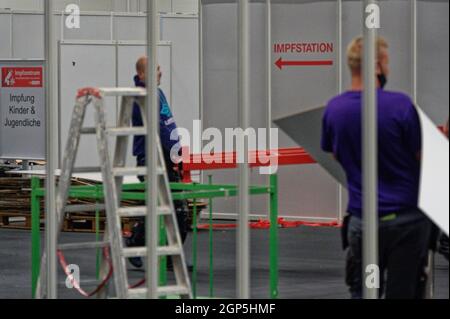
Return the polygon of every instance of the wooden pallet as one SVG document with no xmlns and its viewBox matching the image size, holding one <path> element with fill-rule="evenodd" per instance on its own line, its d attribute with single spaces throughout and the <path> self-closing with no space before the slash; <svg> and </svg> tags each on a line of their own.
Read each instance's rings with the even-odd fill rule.
<svg viewBox="0 0 450 319">
<path fill-rule="evenodd" d="M 5 213 L 0 212 L 0 228 L 15 229 L 20 229 L 27 230 L 31 229 L 31 214 L 15 213 L 11 212 Z"/>
</svg>

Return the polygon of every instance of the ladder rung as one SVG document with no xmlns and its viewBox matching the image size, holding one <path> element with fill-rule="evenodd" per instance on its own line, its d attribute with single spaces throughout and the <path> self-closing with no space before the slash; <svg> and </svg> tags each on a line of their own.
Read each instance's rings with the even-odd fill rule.
<svg viewBox="0 0 450 319">
<path fill-rule="evenodd" d="M 92 279 L 89 279 L 85 280 L 81 280 L 80 285 L 81 287 L 86 286 L 97 286 L 102 283 L 101 282 L 100 280 Z M 66 287 L 66 282 L 60 282 L 59 285 L 61 287 Z"/>
<path fill-rule="evenodd" d="M 82 128 L 80 132 L 82 134 L 90 135 L 94 135 L 98 132 L 97 131 L 95 127 L 85 127 L 87 128 Z"/>
<path fill-rule="evenodd" d="M 107 247 L 111 244 L 108 242 L 81 242 L 83 243 L 78 243 L 60 244 L 58 247 L 59 250 L 76 250 L 89 249 L 93 249 Z"/>
<path fill-rule="evenodd" d="M 179 285 L 176 285 L 172 286 L 158 287 L 158 295 L 160 296 L 179 295 L 189 295 L 190 293 L 188 287 Z"/>
<path fill-rule="evenodd" d="M 133 248 L 124 248 L 122 253 L 123 257 L 129 258 L 136 257 L 145 257 L 147 254 L 147 248 L 145 247 L 137 247 Z M 164 247 L 158 247 L 157 252 L 158 256 L 173 256 L 181 254 L 182 250 L 179 247 L 175 246 L 166 246 Z"/>
<path fill-rule="evenodd" d="M 146 176 L 147 174 L 147 168 L 145 167 L 126 167 L 124 168 L 114 168 L 113 171 L 113 175 L 116 176 Z M 162 169 L 160 168 L 158 169 L 157 170 L 157 174 L 160 175 L 164 173 Z"/>
<path fill-rule="evenodd" d="M 141 128 L 126 127 L 122 128 L 113 128 L 107 129 L 107 134 L 111 136 L 136 136 L 141 135 L 143 136 L 147 134 L 147 132 L 145 128 Z"/>
<path fill-rule="evenodd" d="M 172 286 L 158 287 L 157 292 L 159 297 L 174 295 L 178 296 L 183 295 L 189 295 L 190 293 L 189 289 L 187 288 L 188 287 L 175 285 L 176 286 Z M 135 289 L 130 289 L 129 292 L 129 297 L 132 298 L 146 298 L 147 296 L 147 288 L 139 288 Z"/>
<path fill-rule="evenodd" d="M 96 210 L 102 211 L 106 209 L 104 204 L 93 204 L 91 205 L 74 205 L 66 206 L 65 211 L 65 212 L 69 213 L 82 212 L 91 212 L 98 211 Z"/>
<path fill-rule="evenodd" d="M 137 206 L 135 207 L 129 207 L 119 208 L 118 211 L 118 215 L 121 217 L 126 217 L 130 218 L 137 217 L 143 217 L 147 216 L 147 207 L 145 206 Z M 169 206 L 165 206 L 163 207 L 158 207 L 158 215 L 162 216 L 171 214 L 171 210 Z"/>
<path fill-rule="evenodd" d="M 100 173 L 102 172 L 100 167 L 76 167 L 78 168 L 74 168 L 73 171 L 74 174 L 87 173 Z"/>
<path fill-rule="evenodd" d="M 128 96 L 139 97 L 146 96 L 147 94 L 146 90 L 141 88 L 99 88 L 99 90 L 102 94 L 104 96 Z"/>
</svg>

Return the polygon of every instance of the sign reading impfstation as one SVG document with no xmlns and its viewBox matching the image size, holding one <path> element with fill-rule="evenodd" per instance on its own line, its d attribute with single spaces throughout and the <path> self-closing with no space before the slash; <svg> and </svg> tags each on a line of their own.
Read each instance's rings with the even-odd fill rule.
<svg viewBox="0 0 450 319">
<path fill-rule="evenodd" d="M 7 159 L 41 160 L 45 158 L 45 105 L 44 72 L 43 61 L 26 61 L 15 60 L 11 61 L 0 61 L 0 158 Z"/>
</svg>

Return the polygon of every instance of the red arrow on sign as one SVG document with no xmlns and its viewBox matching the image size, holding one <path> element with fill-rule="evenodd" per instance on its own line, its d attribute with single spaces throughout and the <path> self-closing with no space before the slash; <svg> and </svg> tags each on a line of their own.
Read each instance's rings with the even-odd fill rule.
<svg viewBox="0 0 450 319">
<path fill-rule="evenodd" d="M 330 60 L 326 60 L 306 61 L 308 60 L 302 61 L 288 61 L 284 60 L 280 57 L 275 63 L 276 66 L 281 70 L 282 70 L 284 66 L 332 66 L 334 61 Z"/>
</svg>

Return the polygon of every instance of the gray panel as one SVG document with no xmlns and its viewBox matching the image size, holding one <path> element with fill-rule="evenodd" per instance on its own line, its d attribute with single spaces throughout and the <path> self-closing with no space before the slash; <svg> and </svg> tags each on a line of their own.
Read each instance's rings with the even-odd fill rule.
<svg viewBox="0 0 450 319">
<path fill-rule="evenodd" d="M 237 108 L 237 8 L 235 4 L 222 1 L 210 4 L 209 0 L 203 8 L 204 16 L 203 34 L 204 52 L 204 126 L 217 128 L 236 127 L 238 123 Z M 280 183 L 280 215 L 290 217 L 336 218 L 338 212 L 337 185 L 319 166 L 281 167 L 279 171 Z M 280 70 L 273 64 L 273 117 L 302 110 L 302 106 L 319 105 L 337 92 L 336 67 Z M 300 5 L 296 3 L 282 4 L 274 3 L 272 8 L 273 16 L 273 43 L 291 41 L 329 41 L 335 43 L 337 22 L 336 17 L 337 8 L 334 2 L 326 2 Z M 265 81 L 266 49 L 264 30 L 265 26 L 264 14 L 265 6 L 261 4 L 251 4 L 251 52 L 252 62 L 251 69 L 252 81 L 251 93 L 252 127 L 265 127 L 266 109 Z M 234 171 L 213 172 L 215 182 L 237 183 L 237 172 Z M 236 214 L 235 200 L 220 200 L 215 206 L 215 211 Z M 267 214 L 266 201 L 256 197 L 252 202 L 252 213 Z M 280 147 L 297 147 L 295 143 L 280 131 Z M 261 184 L 266 181 L 255 170 L 252 175 L 252 182 Z M 309 27 L 318 21 L 322 22 L 315 29 Z M 297 56 L 283 55 L 283 58 L 297 58 Z M 273 63 L 280 57 L 273 55 Z M 326 59 L 336 58 L 333 54 Z M 312 60 L 317 57 L 309 56 Z"/>
<path fill-rule="evenodd" d="M 112 40 L 111 35 L 111 20 L 110 16 L 91 16 L 85 15 L 81 17 L 79 29 L 72 29 L 64 28 L 64 39 L 81 40 Z"/>
<path fill-rule="evenodd" d="M 337 30 L 337 9 L 336 2 L 322 1 L 321 2 L 287 3 L 281 3 L 275 2 L 272 8 L 273 16 L 273 24 L 272 31 L 273 43 L 288 43 L 292 42 L 311 43 L 333 43 L 333 53 L 295 53 L 273 54 L 273 62 L 281 58 L 288 60 L 334 60 L 334 66 L 291 67 L 279 69 L 273 64 L 273 110 L 272 114 L 273 118 L 277 118 L 304 110 L 312 105 L 323 105 L 328 99 L 336 94 L 338 89 L 337 80 Z M 280 186 L 281 190 L 280 213 L 286 216 L 325 218 L 337 219 L 339 211 L 338 186 L 334 181 L 323 169 L 316 165 L 287 167 L 280 170 Z M 284 132 L 280 132 L 280 147 L 299 147 Z"/>
<path fill-rule="evenodd" d="M 0 59 L 12 58 L 11 57 L 11 50 L 10 41 L 11 37 L 10 32 L 10 23 L 11 15 L 9 14 L 0 14 L 0 37 L 1 41 L 0 50 Z"/>
<path fill-rule="evenodd" d="M 13 24 L 13 44 L 14 58 L 43 58 L 44 54 L 44 37 L 43 33 L 44 23 L 42 15 L 16 14 L 18 15 L 14 15 Z"/>
<path fill-rule="evenodd" d="M 233 4 L 204 5 L 204 24 L 203 28 L 204 62 L 204 101 L 203 122 L 204 128 L 214 127 L 220 129 L 223 133 L 225 128 L 234 128 L 238 126 L 238 111 L 237 107 L 238 101 L 237 81 L 238 77 L 237 71 L 238 67 L 237 52 L 237 6 Z M 261 31 L 265 29 L 264 13 L 265 7 L 258 4 L 251 6 L 251 64 L 251 126 L 257 128 L 266 126 L 266 120 L 265 69 L 266 49 L 264 37 Z M 234 170 L 206 172 L 205 176 L 212 174 L 214 183 L 237 184 L 238 173 Z M 237 202 L 235 198 L 215 201 L 214 211 L 234 215 L 237 211 Z M 267 215 L 267 196 L 251 197 L 251 214 Z M 251 180 L 252 184 L 262 184 L 267 183 L 265 176 L 260 175 L 258 170 L 253 170 Z"/>
<path fill-rule="evenodd" d="M 119 16 L 114 18 L 115 22 L 115 39 L 120 41 L 131 40 L 135 40 L 144 41 L 146 37 L 146 17 L 133 17 Z"/>
<path fill-rule="evenodd" d="M 449 1 L 432 2 L 428 1 L 418 1 L 418 8 L 418 84 L 418 103 L 427 115 L 438 125 L 442 125 L 448 119 L 449 105 Z"/>
<path fill-rule="evenodd" d="M 71 116 L 78 88 L 89 87 L 116 87 L 115 72 L 115 45 L 81 45 L 63 44 L 61 47 L 61 76 L 60 80 L 61 90 L 60 120 L 61 126 L 61 151 L 63 154 L 67 139 Z M 99 165 L 95 136 L 84 136 L 80 144 L 79 154 L 76 164 L 78 166 L 92 166 Z M 115 125 L 116 117 L 116 107 L 115 99 L 106 98 L 107 116 L 107 125 L 111 126 Z M 85 126 L 92 126 L 94 123 L 94 113 L 91 107 L 86 116 L 87 120 Z"/>
<path fill-rule="evenodd" d="M 389 81 L 386 89 L 403 92 L 412 95 L 412 68 L 413 62 L 412 47 L 412 26 L 411 5 L 412 1 L 408 0 L 393 0 L 380 2 L 382 13 L 380 35 L 386 38 L 389 44 L 390 58 L 390 72 Z M 344 0 L 343 5 L 343 64 L 344 83 L 343 88 L 347 90 L 350 86 L 350 74 L 348 70 L 345 58 L 346 47 L 354 37 L 362 34 L 361 14 L 362 10 L 361 2 L 349 1 Z"/>
<path fill-rule="evenodd" d="M 193 128 L 193 120 L 200 120 L 199 99 L 199 72 L 198 23 L 197 17 L 190 18 L 162 17 L 161 18 L 161 40 L 166 41 L 170 41 L 172 45 L 172 109 L 178 126 L 189 130 L 192 136 Z"/>
</svg>

